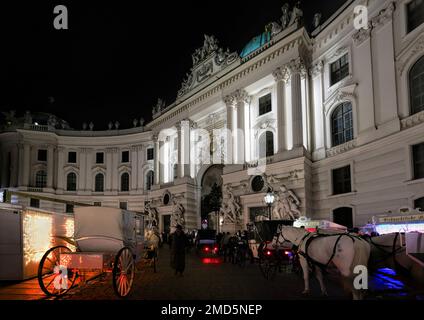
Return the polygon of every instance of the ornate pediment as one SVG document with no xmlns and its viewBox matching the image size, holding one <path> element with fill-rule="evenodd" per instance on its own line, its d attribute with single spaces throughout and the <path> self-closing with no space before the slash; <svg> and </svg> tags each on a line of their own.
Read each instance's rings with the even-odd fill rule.
<svg viewBox="0 0 424 320">
<path fill-rule="evenodd" d="M 230 53 L 228 48 L 225 52 L 224 49 L 219 47 L 217 39 L 213 36 L 204 35 L 204 42 L 203 46 L 199 48 L 192 54 L 193 66 L 190 71 L 186 76 L 182 83 L 181 88 L 178 92 L 178 99 L 202 83 L 211 78 L 211 76 L 219 72 L 240 59 L 236 52 Z"/>
</svg>

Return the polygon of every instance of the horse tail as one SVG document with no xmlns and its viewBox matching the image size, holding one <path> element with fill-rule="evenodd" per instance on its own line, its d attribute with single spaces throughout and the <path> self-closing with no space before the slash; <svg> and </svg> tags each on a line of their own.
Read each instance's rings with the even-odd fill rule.
<svg viewBox="0 0 424 320">
<path fill-rule="evenodd" d="M 353 243 L 354 251 L 354 255 L 351 267 L 351 274 L 353 274 L 353 272 L 356 266 L 361 265 L 367 267 L 368 267 L 368 261 L 370 256 L 370 252 L 371 250 L 370 245 L 366 240 L 359 238 L 355 237 Z"/>
</svg>

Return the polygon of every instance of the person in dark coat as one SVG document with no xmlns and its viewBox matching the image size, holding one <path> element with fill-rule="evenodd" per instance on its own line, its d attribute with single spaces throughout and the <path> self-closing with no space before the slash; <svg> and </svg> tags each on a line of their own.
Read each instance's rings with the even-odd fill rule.
<svg viewBox="0 0 424 320">
<path fill-rule="evenodd" d="M 171 266 L 175 271 L 175 275 L 183 276 L 183 274 L 185 267 L 185 250 L 187 243 L 187 238 L 185 234 L 182 229 L 182 225 L 176 225 L 176 231 L 172 234 L 171 257 Z"/>
</svg>

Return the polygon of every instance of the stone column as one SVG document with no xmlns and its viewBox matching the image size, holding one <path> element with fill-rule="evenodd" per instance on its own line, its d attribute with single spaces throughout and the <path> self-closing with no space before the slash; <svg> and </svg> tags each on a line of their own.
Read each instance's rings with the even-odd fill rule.
<svg viewBox="0 0 424 320">
<path fill-rule="evenodd" d="M 47 188 L 51 189 L 53 188 L 53 184 L 54 166 L 54 146 L 52 145 L 48 145 L 47 148 Z"/>
<path fill-rule="evenodd" d="M 113 168 L 112 156 L 113 152 L 113 148 L 107 148 L 106 151 L 106 175 L 104 191 L 111 191 L 112 189 L 112 173 L 114 169 Z"/>
<path fill-rule="evenodd" d="M 85 189 L 87 172 L 86 167 L 87 150 L 86 148 L 82 148 L 80 149 L 79 150 L 79 175 L 77 183 L 78 183 L 77 188 L 78 191 L 84 191 Z"/>
<path fill-rule="evenodd" d="M 137 170 L 137 175 L 132 174 L 132 178 L 137 180 L 136 181 L 136 190 L 140 190 L 144 189 L 144 182 L 143 171 L 142 169 L 145 162 L 146 157 L 143 156 L 143 145 L 139 145 L 137 149 L 137 164 L 136 162 Z"/>
<path fill-rule="evenodd" d="M 3 187 L 3 188 L 8 186 L 9 181 L 7 181 L 9 168 L 8 166 L 9 158 L 8 152 L 5 150 L 4 149 L 1 155 L 1 187 Z"/>
<path fill-rule="evenodd" d="M 30 162 L 31 154 L 31 148 L 30 144 L 26 143 L 24 145 L 24 154 L 23 173 L 23 181 L 22 186 L 27 187 L 28 187 L 30 183 L 29 178 L 30 180 L 30 172 L 31 160 Z"/>
<path fill-rule="evenodd" d="M 130 179 L 131 183 L 131 190 L 136 190 L 137 188 L 137 183 L 138 163 L 138 150 L 139 146 L 132 146 L 131 149 L 131 175 Z"/>
<path fill-rule="evenodd" d="M 325 157 L 325 130 L 323 104 L 323 68 L 324 64 L 322 60 L 313 65 L 309 72 L 312 80 L 312 97 L 313 131 L 313 159 L 317 160 L 321 159 Z"/>
<path fill-rule="evenodd" d="M 113 148 L 112 151 L 112 169 L 112 190 L 113 192 L 117 192 L 119 189 L 119 175 L 118 171 L 119 161 L 119 152 L 118 148 Z"/>
<path fill-rule="evenodd" d="M 158 165 L 159 173 L 159 184 L 163 184 L 164 183 L 165 173 L 164 175 L 165 162 L 164 164 L 165 154 L 164 146 L 165 142 L 163 140 L 159 140 L 159 167 Z"/>
<path fill-rule="evenodd" d="M 160 147 L 158 139 L 158 134 L 156 134 L 153 136 L 154 146 L 154 184 L 159 185 L 160 183 Z"/>
<path fill-rule="evenodd" d="M 306 76 L 306 70 L 302 60 L 299 58 L 295 60 L 292 60 L 289 64 L 291 75 L 291 80 L 292 116 L 292 127 L 293 145 L 293 149 L 303 146 L 303 127 L 302 104 L 302 100 L 301 79 Z"/>
<path fill-rule="evenodd" d="M 276 83 L 276 87 L 277 109 L 276 107 L 277 115 L 277 152 L 280 153 L 287 150 L 286 131 L 286 125 L 285 112 L 286 108 L 285 99 L 285 84 L 289 81 L 290 73 L 289 69 L 285 65 L 275 70 L 273 74 Z"/>
<path fill-rule="evenodd" d="M 18 146 L 16 145 L 14 145 L 12 151 L 11 149 L 10 168 L 10 187 L 14 187 L 14 188 L 18 186 L 18 168 L 19 164 Z"/>
<path fill-rule="evenodd" d="M 64 176 L 63 172 L 64 164 L 64 148 L 59 146 L 60 147 L 57 147 L 58 160 L 57 169 L 57 184 L 56 186 L 57 190 L 62 191 L 64 190 Z"/>
</svg>

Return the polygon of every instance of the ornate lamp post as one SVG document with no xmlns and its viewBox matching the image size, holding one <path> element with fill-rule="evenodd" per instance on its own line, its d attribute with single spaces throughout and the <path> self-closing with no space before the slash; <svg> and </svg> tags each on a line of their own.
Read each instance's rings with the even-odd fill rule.
<svg viewBox="0 0 424 320">
<path fill-rule="evenodd" d="M 264 200 L 268 207 L 268 210 L 269 220 L 272 220 L 271 211 L 272 204 L 274 203 L 275 197 L 274 193 L 272 192 L 270 188 L 269 188 L 264 198 Z"/>
</svg>

